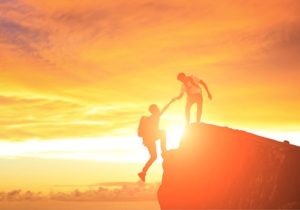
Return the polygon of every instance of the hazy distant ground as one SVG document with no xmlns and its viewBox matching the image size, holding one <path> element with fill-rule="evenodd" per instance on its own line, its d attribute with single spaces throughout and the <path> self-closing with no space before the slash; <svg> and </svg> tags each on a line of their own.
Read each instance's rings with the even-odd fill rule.
<svg viewBox="0 0 300 210">
<path fill-rule="evenodd" d="M 22 201 L 8 202 L 0 202 L 0 209 L 3 210 L 160 210 L 158 202 L 150 201 L 131 202 L 127 201 L 123 202 L 75 202 L 53 201 Z"/>
</svg>

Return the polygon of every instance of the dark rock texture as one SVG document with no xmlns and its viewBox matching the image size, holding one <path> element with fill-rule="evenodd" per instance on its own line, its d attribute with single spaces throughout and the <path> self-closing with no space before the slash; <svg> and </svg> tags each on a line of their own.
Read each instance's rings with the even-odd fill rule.
<svg viewBox="0 0 300 210">
<path fill-rule="evenodd" d="M 279 142 L 242 131 L 202 123 L 192 125 L 187 129 L 182 139 L 181 144 L 179 149 L 169 151 L 164 160 L 163 165 L 164 172 L 161 185 L 158 191 L 158 199 L 162 209 L 229 209 L 235 208 L 258 209 L 271 209 L 296 208 L 300 209 L 300 148 L 285 142 Z"/>
</svg>

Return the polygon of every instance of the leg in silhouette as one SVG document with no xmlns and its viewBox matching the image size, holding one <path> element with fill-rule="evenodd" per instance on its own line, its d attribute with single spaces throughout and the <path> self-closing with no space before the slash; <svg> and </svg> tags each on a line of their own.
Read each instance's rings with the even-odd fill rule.
<svg viewBox="0 0 300 210">
<path fill-rule="evenodd" d="M 138 174 L 138 175 L 143 182 L 145 182 L 145 177 L 148 170 L 155 160 L 156 160 L 157 156 L 155 141 L 152 141 L 154 142 L 147 145 L 146 146 L 149 152 L 150 156 L 149 160 L 148 160 L 143 169 L 143 171 Z"/>
<path fill-rule="evenodd" d="M 197 102 L 196 100 L 197 104 L 197 123 L 200 123 L 202 114 L 202 103 L 203 105 L 202 100 L 202 96 L 198 96 L 200 97 L 197 97 Z"/>
<path fill-rule="evenodd" d="M 185 109 L 186 121 L 186 125 L 189 125 L 190 121 L 190 110 L 193 103 L 193 101 L 192 100 L 188 98 L 187 101 Z"/>
<path fill-rule="evenodd" d="M 160 144 L 162 153 L 162 157 L 163 156 L 165 155 L 167 150 L 166 149 L 166 132 L 164 130 L 160 130 L 159 133 Z"/>
</svg>

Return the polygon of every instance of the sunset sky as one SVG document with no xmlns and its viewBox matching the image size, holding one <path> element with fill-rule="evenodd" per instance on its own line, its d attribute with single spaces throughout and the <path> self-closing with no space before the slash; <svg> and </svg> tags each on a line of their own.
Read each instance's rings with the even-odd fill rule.
<svg viewBox="0 0 300 210">
<path fill-rule="evenodd" d="M 180 92 L 180 84 L 175 78 L 180 71 L 198 76 L 206 82 L 212 94 L 213 100 L 209 101 L 204 91 L 204 111 L 202 121 L 248 131 L 278 140 L 287 140 L 300 146 L 300 0 L 254 0 L 250 1 L 230 0 L 219 1 L 203 0 L 167 0 L 163 1 L 145 0 L 116 0 L 112 1 L 98 0 L 48 0 L 0 0 L 0 167 L 0 191 L 22 188 L 37 190 L 60 190 L 57 186 L 89 185 L 101 182 L 124 181 L 137 181 L 137 175 L 147 157 L 146 150 L 136 135 L 136 129 L 140 117 L 146 114 L 149 104 L 156 103 L 161 107 Z M 169 148 L 175 148 L 184 123 L 184 99 L 173 104 L 161 120 L 161 127 L 167 130 L 169 139 Z M 149 181 L 160 181 L 161 171 L 160 164 L 156 162 L 149 174 Z"/>
</svg>

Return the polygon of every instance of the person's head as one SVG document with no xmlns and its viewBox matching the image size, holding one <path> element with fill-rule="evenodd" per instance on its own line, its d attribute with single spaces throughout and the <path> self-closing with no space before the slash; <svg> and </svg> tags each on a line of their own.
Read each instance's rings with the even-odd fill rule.
<svg viewBox="0 0 300 210">
<path fill-rule="evenodd" d="M 182 72 L 180 72 L 177 76 L 177 80 L 182 81 L 180 82 L 184 82 L 186 78 L 186 75 Z"/>
<path fill-rule="evenodd" d="M 157 105 L 155 104 L 151 104 L 149 107 L 149 112 L 152 114 L 159 114 L 160 112 L 160 111 Z"/>
</svg>

